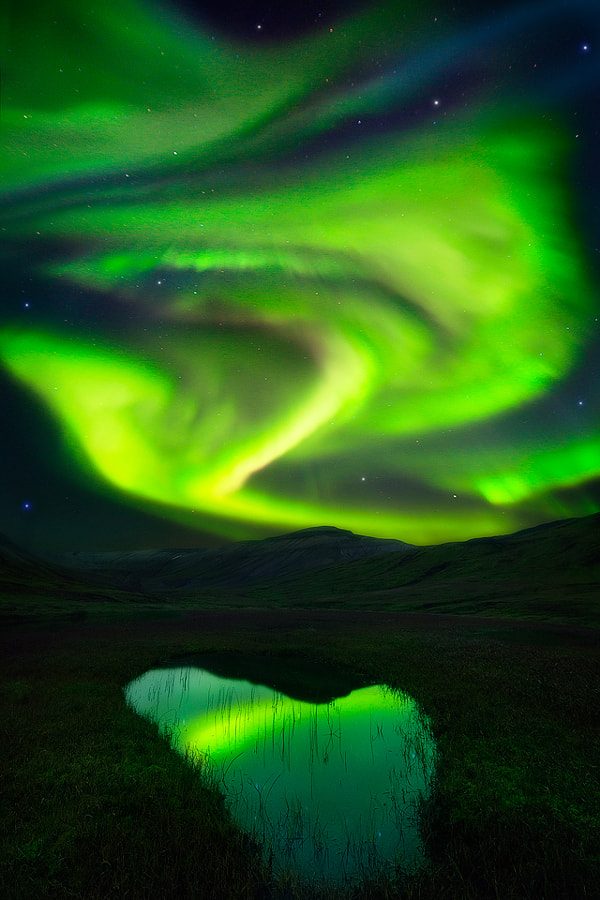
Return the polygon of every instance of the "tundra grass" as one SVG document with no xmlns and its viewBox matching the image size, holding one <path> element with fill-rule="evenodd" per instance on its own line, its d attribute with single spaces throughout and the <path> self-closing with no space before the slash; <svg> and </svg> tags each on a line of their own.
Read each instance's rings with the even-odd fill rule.
<svg viewBox="0 0 600 900">
<path fill-rule="evenodd" d="M 184 654 L 213 651 L 274 656 L 284 661 L 310 660 L 315 667 L 349 669 L 412 694 L 430 718 L 439 754 L 434 798 L 422 809 L 422 829 L 431 862 L 416 878 L 373 879 L 348 887 L 347 896 L 371 898 L 463 898 L 580 898 L 600 896 L 600 661 L 594 648 L 570 642 L 543 645 L 507 642 L 486 634 L 427 629 L 399 632 L 367 624 L 360 627 L 233 628 L 209 633 L 175 621 L 162 628 L 85 626 L 41 630 L 18 628 L 4 635 L 0 711 L 2 738 L 0 884 L 4 898 L 225 898 L 318 897 L 319 886 L 304 887 L 296 878 L 276 885 L 256 846 L 230 819 L 221 795 L 160 736 L 156 728 L 124 705 L 123 687 L 147 669 Z M 323 897 L 339 896 L 333 889 L 323 889 Z"/>
</svg>

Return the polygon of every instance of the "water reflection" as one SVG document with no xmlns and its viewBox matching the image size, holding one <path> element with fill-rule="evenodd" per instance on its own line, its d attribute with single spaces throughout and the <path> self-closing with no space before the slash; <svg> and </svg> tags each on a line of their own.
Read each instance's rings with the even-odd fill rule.
<svg viewBox="0 0 600 900">
<path fill-rule="evenodd" d="M 127 700 L 137 712 L 158 722 L 162 730 L 170 732 L 175 748 L 198 759 L 223 791 L 234 818 L 260 841 L 277 874 L 292 870 L 310 879 L 329 879 L 341 883 L 353 877 L 396 866 L 411 872 L 423 861 L 424 853 L 418 829 L 417 802 L 430 793 L 436 749 L 426 720 L 411 697 L 380 685 L 364 687 L 325 704 L 293 699 L 266 686 L 218 676 L 206 670 L 187 666 L 149 671 L 126 687 Z"/>
</svg>

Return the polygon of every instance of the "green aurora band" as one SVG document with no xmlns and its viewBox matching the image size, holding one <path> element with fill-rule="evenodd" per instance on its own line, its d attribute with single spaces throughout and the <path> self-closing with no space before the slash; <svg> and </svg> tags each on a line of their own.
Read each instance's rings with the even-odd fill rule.
<svg viewBox="0 0 600 900">
<path fill-rule="evenodd" d="M 434 77 L 451 35 L 408 79 L 362 75 L 376 43 L 381 57 L 412 61 L 419 32 L 417 15 L 391 30 L 381 24 L 394 14 L 385 3 L 334 27 L 283 45 L 243 46 L 185 23 L 165 8 L 124 0 L 79 15 L 77 3 L 64 0 L 43 27 L 32 29 L 14 13 L 3 53 L 14 61 L 4 86 L 3 232 L 11 244 L 33 248 L 31 267 L 46 282 L 48 307 L 61 291 L 77 289 L 100 298 L 123 328 L 76 335 L 54 320 L 0 324 L 0 360 L 7 374 L 32 391 L 62 424 L 75 460 L 133 502 L 220 536 L 238 538 L 322 524 L 424 543 L 509 531 L 541 520 L 598 510 L 584 490 L 565 498 L 600 475 L 600 432 L 597 425 L 521 434 L 514 415 L 536 418 L 585 357 L 596 300 L 577 232 L 566 174 L 574 143 L 557 121 L 476 93 L 472 105 L 433 128 L 430 115 L 414 128 L 362 129 L 365 110 L 383 116 Z M 77 26 L 75 43 L 54 21 Z"/>
</svg>

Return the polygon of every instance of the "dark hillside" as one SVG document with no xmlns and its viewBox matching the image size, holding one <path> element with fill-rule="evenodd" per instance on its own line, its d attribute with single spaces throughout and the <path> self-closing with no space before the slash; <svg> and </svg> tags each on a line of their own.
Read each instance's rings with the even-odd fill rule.
<svg viewBox="0 0 600 900">
<path fill-rule="evenodd" d="M 318 527 L 256 541 L 247 541 L 210 549 L 164 550 L 65 554 L 39 559 L 5 539 L 0 539 L 0 586 L 5 620 L 19 620 L 35 597 L 38 613 L 65 602 L 75 609 L 68 615 L 85 616 L 91 605 L 119 604 L 124 608 L 136 603 L 171 612 L 209 607 L 258 607 L 385 610 L 413 613 L 446 613 L 475 616 L 493 616 L 590 625 L 600 625 L 600 513 L 586 518 L 556 521 L 513 534 L 424 547 L 358 535 L 331 527 Z"/>
</svg>

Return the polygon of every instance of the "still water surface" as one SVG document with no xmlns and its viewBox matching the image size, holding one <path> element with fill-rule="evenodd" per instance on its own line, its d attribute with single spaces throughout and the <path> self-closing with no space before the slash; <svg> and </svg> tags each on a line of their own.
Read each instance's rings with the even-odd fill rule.
<svg viewBox="0 0 600 900">
<path fill-rule="evenodd" d="M 292 698 L 267 686 L 219 676 L 193 666 L 150 670 L 125 688 L 127 701 L 138 713 L 157 722 L 163 732 L 170 733 L 174 748 L 200 762 L 213 782 L 219 786 L 235 819 L 260 842 L 277 875 L 289 870 L 309 879 L 330 880 L 341 884 L 358 876 L 398 867 L 410 873 L 425 860 L 418 828 L 417 802 L 431 793 L 436 753 L 428 722 L 411 697 L 382 685 L 363 687 L 328 702 L 316 703 Z"/>
</svg>

